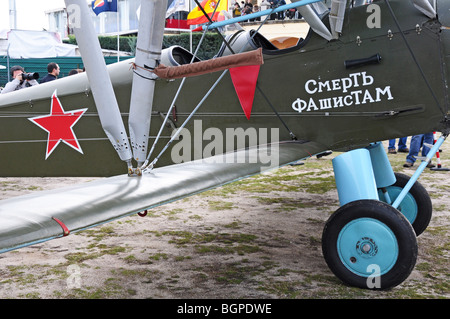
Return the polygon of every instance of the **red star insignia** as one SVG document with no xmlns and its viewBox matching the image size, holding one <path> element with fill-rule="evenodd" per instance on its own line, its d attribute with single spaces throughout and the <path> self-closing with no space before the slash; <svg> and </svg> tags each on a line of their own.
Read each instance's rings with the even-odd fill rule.
<svg viewBox="0 0 450 319">
<path fill-rule="evenodd" d="M 63 142 L 72 148 L 83 154 L 80 146 L 72 128 L 87 110 L 87 108 L 65 112 L 56 94 L 56 89 L 52 96 L 51 109 L 50 114 L 31 118 L 28 119 L 44 130 L 48 132 L 48 136 L 46 154 L 46 160 L 62 140 Z"/>
</svg>

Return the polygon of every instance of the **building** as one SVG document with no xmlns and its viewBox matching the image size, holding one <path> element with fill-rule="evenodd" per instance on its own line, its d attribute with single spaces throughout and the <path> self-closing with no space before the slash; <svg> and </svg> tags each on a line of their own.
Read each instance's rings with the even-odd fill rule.
<svg viewBox="0 0 450 319">
<path fill-rule="evenodd" d="M 118 0 L 118 13 L 112 12 L 105 12 L 97 16 L 92 11 L 92 16 L 95 28 L 98 34 L 105 35 L 111 35 L 136 33 L 138 28 L 138 11 L 140 4 L 140 0 Z M 67 26 L 67 13 L 65 7 L 59 7 L 46 11 L 45 13 L 48 19 L 50 31 L 58 32 L 61 36 L 61 38 L 67 38 L 70 31 Z M 92 7 L 92 0 L 87 0 L 89 7 Z"/>
</svg>

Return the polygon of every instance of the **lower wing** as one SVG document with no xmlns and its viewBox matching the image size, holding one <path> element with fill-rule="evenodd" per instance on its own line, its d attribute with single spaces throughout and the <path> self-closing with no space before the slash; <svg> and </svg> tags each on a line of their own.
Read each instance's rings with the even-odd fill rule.
<svg viewBox="0 0 450 319">
<path fill-rule="evenodd" d="M 266 169 L 282 166 L 323 152 L 327 150 L 325 146 L 314 142 L 290 141 L 259 146 L 215 156 L 207 159 L 172 165 L 154 169 L 149 172 L 145 172 L 139 177 L 132 177 L 121 175 L 54 190 L 33 193 L 0 201 L 0 253 L 31 245 L 66 235 L 139 212 L 253 175 L 260 173 Z"/>
</svg>

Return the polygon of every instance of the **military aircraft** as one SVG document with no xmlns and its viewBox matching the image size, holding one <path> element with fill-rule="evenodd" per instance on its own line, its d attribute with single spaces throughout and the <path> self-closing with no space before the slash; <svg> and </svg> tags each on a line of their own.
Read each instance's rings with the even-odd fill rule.
<svg viewBox="0 0 450 319">
<path fill-rule="evenodd" d="M 129 215 L 258 173 L 330 151 L 346 151 L 332 161 L 341 206 L 325 224 L 322 240 L 323 255 L 332 272 L 346 284 L 362 288 L 387 289 L 402 283 L 414 268 L 418 251 L 416 238 L 428 225 L 432 211 L 430 196 L 416 180 L 449 134 L 450 2 L 443 0 L 332 1 L 329 6 L 317 0 L 303 0 L 257 13 L 263 27 L 267 17 L 272 13 L 296 7 L 310 26 L 310 31 L 293 46 L 281 49 L 275 46 L 256 29 L 225 36 L 223 46 L 213 59 L 202 61 L 193 53 L 177 46 L 162 50 L 163 18 L 168 1 L 142 0 L 136 59 L 105 66 L 82 0 L 66 0 L 70 23 L 74 29 L 86 69 L 83 73 L 14 92 L 0 95 L 0 151 L 2 155 L 0 170 L 1 176 L 108 176 L 103 179 L 58 190 L 32 193 L 0 202 L 0 251 L 4 252 L 59 237 Z M 433 131 L 440 132 L 440 137 L 412 177 L 394 173 L 379 141 Z M 243 17 L 211 22 L 202 26 L 206 32 L 242 21 Z"/>
</svg>

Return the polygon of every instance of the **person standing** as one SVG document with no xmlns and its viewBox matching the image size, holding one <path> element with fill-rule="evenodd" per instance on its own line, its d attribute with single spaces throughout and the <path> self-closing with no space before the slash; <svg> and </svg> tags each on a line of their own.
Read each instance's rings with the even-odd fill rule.
<svg viewBox="0 0 450 319">
<path fill-rule="evenodd" d="M 406 161 L 403 167 L 409 168 L 413 166 L 416 160 L 415 156 L 417 156 L 422 147 L 422 156 L 426 157 L 430 149 L 426 144 L 434 145 L 434 138 L 433 133 L 427 133 L 425 134 L 421 134 L 412 136 L 410 144 L 410 149 L 408 154 L 406 158 Z M 426 166 L 429 168 L 435 167 L 431 162 Z"/>
<path fill-rule="evenodd" d="M 242 10 L 242 14 L 244 15 L 251 14 L 253 10 L 253 5 L 251 1 L 252 0 L 247 0 L 247 1 L 244 5 L 244 6 Z"/>
<path fill-rule="evenodd" d="M 60 69 L 59 65 L 53 62 L 52 62 L 48 64 L 47 69 L 48 73 L 40 82 L 41 84 L 55 80 L 56 80 L 60 73 Z"/>
<path fill-rule="evenodd" d="M 274 9 L 275 8 L 278 6 L 278 1 L 280 0 L 269 0 L 270 6 L 270 8 Z M 277 13 L 272 13 L 270 16 L 270 20 L 275 20 L 276 16 L 277 18 Z"/>
<path fill-rule="evenodd" d="M 234 4 L 233 13 L 233 17 L 236 17 L 241 16 L 241 9 L 238 2 L 235 2 Z"/>
<path fill-rule="evenodd" d="M 283 11 L 281 11 L 277 13 L 277 16 L 278 20 L 284 20 L 285 16 L 285 12 Z M 287 4 L 286 3 L 285 0 L 279 0 L 278 2 L 278 6 L 282 6 Z"/>
<path fill-rule="evenodd" d="M 406 144 L 407 142 L 407 137 L 401 137 L 403 138 L 399 138 L 398 145 L 398 152 L 404 153 L 408 153 L 409 151 Z M 395 146 L 396 139 L 390 139 L 389 142 L 388 149 L 388 153 L 391 154 L 396 154 L 397 152 Z"/>
</svg>

